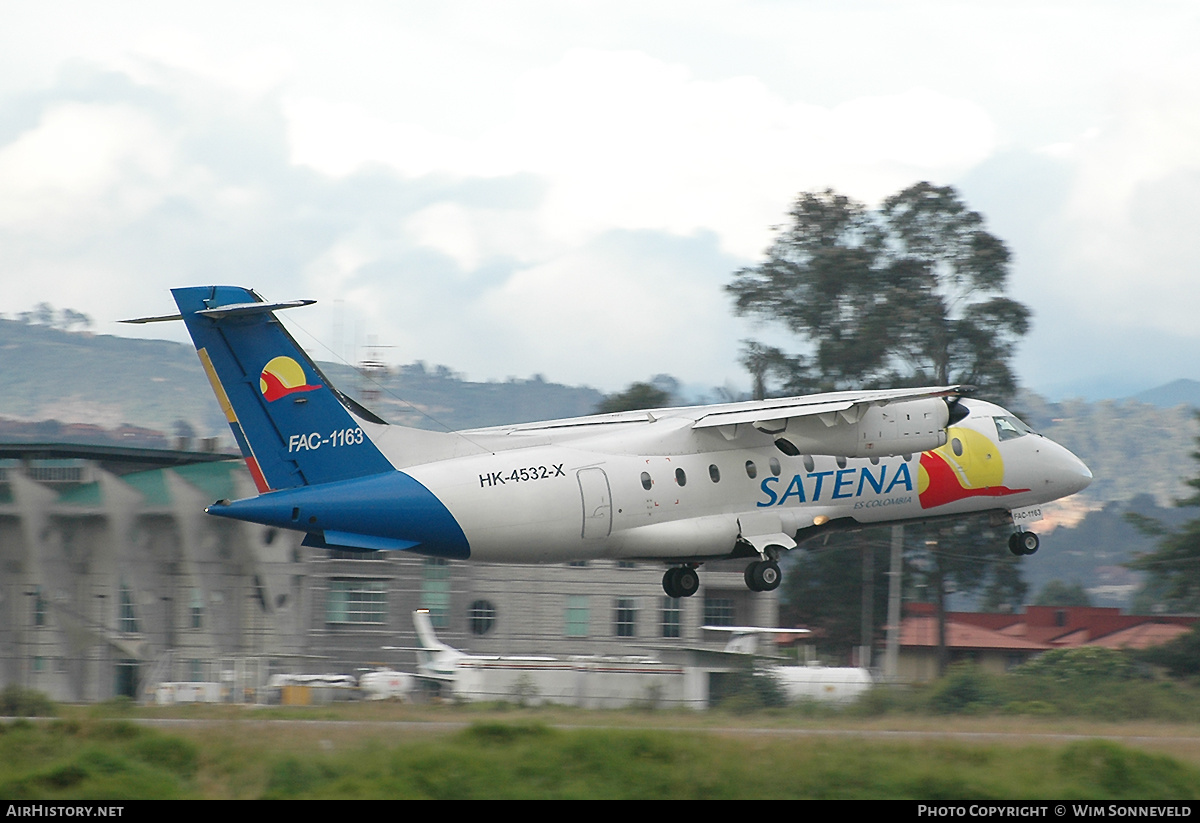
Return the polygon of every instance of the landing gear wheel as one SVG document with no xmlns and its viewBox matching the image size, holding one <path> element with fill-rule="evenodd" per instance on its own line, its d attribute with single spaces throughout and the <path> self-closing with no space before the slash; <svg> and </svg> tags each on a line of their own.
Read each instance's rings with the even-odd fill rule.
<svg viewBox="0 0 1200 823">
<path fill-rule="evenodd" d="M 1008 542 L 1009 549 L 1011 553 L 1017 556 L 1022 556 L 1031 555 L 1037 552 L 1040 546 L 1040 540 L 1036 534 L 1032 532 L 1016 532 L 1011 535 Z"/>
<path fill-rule="evenodd" d="M 689 597 L 695 594 L 699 587 L 699 580 L 698 573 L 693 569 L 687 566 L 673 567 L 667 570 L 663 578 L 663 588 L 668 597 L 675 598 Z"/>
<path fill-rule="evenodd" d="M 752 591 L 759 592 L 767 592 L 775 590 L 780 584 L 782 575 L 778 564 L 772 560 L 756 561 L 747 566 L 744 575 L 744 579 L 748 588 Z"/>
</svg>

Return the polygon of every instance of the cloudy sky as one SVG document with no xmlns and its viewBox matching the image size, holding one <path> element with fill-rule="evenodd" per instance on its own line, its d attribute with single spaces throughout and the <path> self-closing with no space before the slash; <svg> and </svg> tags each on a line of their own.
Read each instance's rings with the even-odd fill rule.
<svg viewBox="0 0 1200 823">
<path fill-rule="evenodd" d="M 1016 368 L 1023 383 L 1051 395 L 1118 396 L 1182 377 L 1200 379 L 1200 8 L 1195 2 L 969 2 L 619 2 L 207 2 L 203 4 L 0 1 L 0 312 L 10 316 L 43 301 L 89 313 L 99 332 L 182 338 L 182 328 L 116 326 L 117 318 L 172 312 L 168 287 L 219 282 L 253 286 L 270 299 L 317 298 L 319 306 L 290 313 L 293 327 L 319 358 L 354 357 L 373 339 L 390 362 L 445 364 L 477 380 L 532 376 L 610 391 L 663 372 L 695 386 L 749 386 L 737 362 L 739 340 L 767 332 L 733 316 L 723 285 L 760 256 L 797 193 L 830 187 L 872 204 L 920 179 L 954 185 L 1016 254 L 1009 291 L 1035 313 Z"/>
</svg>

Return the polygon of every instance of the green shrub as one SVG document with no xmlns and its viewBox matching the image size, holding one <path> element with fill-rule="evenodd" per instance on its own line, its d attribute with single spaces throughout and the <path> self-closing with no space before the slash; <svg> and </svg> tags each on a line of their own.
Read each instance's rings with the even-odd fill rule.
<svg viewBox="0 0 1200 823">
<path fill-rule="evenodd" d="M 0 692 L 0 715 L 15 717 L 39 717 L 54 716 L 57 712 L 57 707 L 46 695 L 40 692 L 15 685 L 9 685 Z"/>
<path fill-rule="evenodd" d="M 949 668 L 945 676 L 934 684 L 927 698 L 928 709 L 936 714 L 975 713 L 996 709 L 1004 703 L 1002 692 L 995 679 L 975 663 L 956 663 Z"/>
<path fill-rule="evenodd" d="M 1129 654 L 1119 650 L 1090 646 L 1051 650 L 1016 668 L 1013 673 L 1019 676 L 1038 676 L 1065 684 L 1073 685 L 1085 680 L 1094 683 L 1103 681 L 1130 680 L 1145 677 L 1146 673 Z"/>
</svg>

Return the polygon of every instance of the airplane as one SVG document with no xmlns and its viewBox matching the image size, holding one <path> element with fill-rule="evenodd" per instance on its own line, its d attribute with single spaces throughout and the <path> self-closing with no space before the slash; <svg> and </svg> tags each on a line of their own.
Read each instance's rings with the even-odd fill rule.
<svg viewBox="0 0 1200 823">
<path fill-rule="evenodd" d="M 761 670 L 762 674 L 772 677 L 783 691 L 789 701 L 810 700 L 842 704 L 852 703 L 870 689 L 874 682 L 869 670 L 861 667 L 830 667 L 811 663 L 796 665 L 766 665 Z M 811 634 L 809 629 L 703 625 L 702 631 L 729 633 L 730 638 L 723 651 L 727 653 L 758 656 L 758 638 L 762 636 L 797 635 Z"/>
<path fill-rule="evenodd" d="M 798 628 L 777 628 L 734 626 L 702 625 L 701 630 L 706 631 L 730 634 L 730 639 L 727 641 L 724 652 L 748 655 L 758 655 L 758 640 L 760 636 L 797 635 L 804 635 L 811 634 L 811 630 Z"/>
<path fill-rule="evenodd" d="M 560 563 L 602 558 L 664 562 L 663 590 L 673 599 L 695 595 L 700 583 L 697 568 L 712 560 L 745 559 L 745 585 L 757 593 L 778 588 L 782 553 L 828 532 L 985 513 L 1014 528 L 1008 549 L 1019 556 L 1038 551 L 1039 537 L 1025 526 L 1041 518 L 1041 505 L 1085 489 L 1093 476 L 1080 459 L 996 405 L 968 396 L 968 388 L 959 385 L 827 393 L 808 396 L 606 414 L 444 433 L 392 426 L 334 387 L 278 320 L 275 313 L 316 301 L 268 302 L 252 290 L 233 286 L 199 286 L 171 290 L 180 314 L 125 322 L 183 320 L 259 493 L 255 498 L 217 501 L 204 510 L 211 515 L 303 532 L 305 546 L 356 551 L 404 551 L 447 559 L 521 563 Z"/>
<path fill-rule="evenodd" d="M 496 655 L 473 655 L 454 648 L 444 643 L 437 637 L 429 612 L 423 608 L 412 613 L 415 628 L 420 645 L 417 649 L 417 676 L 426 680 L 451 684 L 452 691 L 458 683 L 462 672 L 473 664 L 492 664 L 509 663 L 517 666 L 542 665 L 557 662 L 555 658 L 535 655 L 500 656 Z"/>
<path fill-rule="evenodd" d="M 623 706 L 646 698 L 648 687 L 657 686 L 659 697 L 674 703 L 695 705 L 699 699 L 686 693 L 689 682 L 682 667 L 664 663 L 649 656 L 623 656 L 583 655 L 563 658 L 535 655 L 477 655 L 464 652 L 445 644 L 437 637 L 429 612 L 422 609 L 412 613 L 418 638 L 416 678 L 435 684 L 441 695 L 459 701 L 507 700 L 513 697 L 538 703 L 546 702 L 607 708 Z"/>
</svg>

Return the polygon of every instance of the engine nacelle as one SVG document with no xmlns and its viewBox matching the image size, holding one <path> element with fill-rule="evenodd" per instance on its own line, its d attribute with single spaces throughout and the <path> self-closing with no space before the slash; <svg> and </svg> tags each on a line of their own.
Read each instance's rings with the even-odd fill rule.
<svg viewBox="0 0 1200 823">
<path fill-rule="evenodd" d="M 845 411 L 811 416 L 789 418 L 785 429 L 777 434 L 776 444 L 786 453 L 857 457 L 887 456 L 918 453 L 945 445 L 947 438 L 946 429 L 950 415 L 949 405 L 943 398 L 924 398 L 881 405 L 860 405 Z"/>
</svg>

